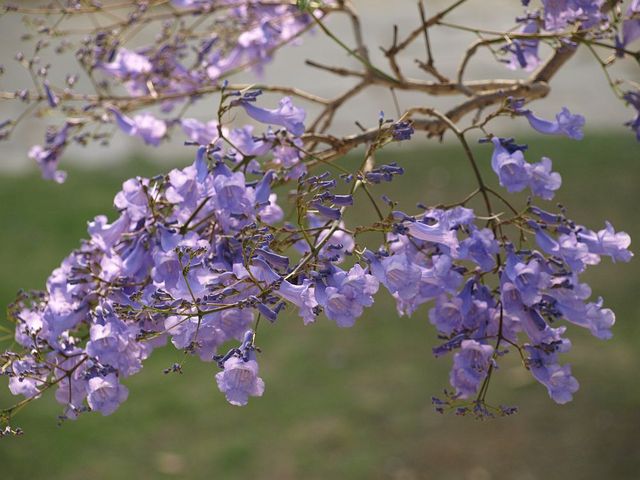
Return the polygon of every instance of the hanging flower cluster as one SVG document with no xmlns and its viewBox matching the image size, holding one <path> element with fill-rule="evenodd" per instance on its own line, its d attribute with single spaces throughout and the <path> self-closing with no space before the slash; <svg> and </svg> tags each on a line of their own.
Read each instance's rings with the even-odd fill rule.
<svg viewBox="0 0 640 480">
<path fill-rule="evenodd" d="M 607 223 L 599 230 L 576 224 L 562 208 L 552 212 L 539 201 L 552 200 L 563 183 L 550 158 L 527 159 L 527 146 L 491 132 L 489 124 L 495 117 L 525 118 L 535 132 L 582 140 L 585 118 L 563 107 L 553 120 L 542 119 L 525 104 L 548 93 L 550 77 L 581 43 L 609 45 L 618 58 L 632 55 L 628 47 L 638 36 L 638 1 L 614 12 L 605 1 L 545 1 L 536 9 L 523 0 L 526 16 L 517 19 L 520 29 L 474 45 L 467 52 L 454 82 L 435 68 L 427 37 L 429 61 L 420 64 L 437 82 L 412 81 L 401 74 L 396 55 L 417 37 L 413 34 L 386 50 L 393 76 L 373 65 L 362 42 L 358 17 L 347 2 L 321 2 L 173 0 L 169 8 L 174 21 L 163 24 L 157 44 L 136 49 L 120 44 L 120 34 L 131 26 L 166 18 L 145 2 L 133 2 L 128 24 L 92 32 L 74 53 L 96 86 L 95 95 L 74 93 L 75 76 L 68 76 L 65 89 L 53 87 L 39 61 L 16 57 L 35 71 L 36 91 L 20 90 L 6 97 L 43 105 L 66 116 L 62 126 L 49 129 L 44 143 L 29 150 L 47 179 L 65 181 L 57 163 L 69 142 L 107 141 L 108 135 L 85 132 L 89 124 L 111 125 L 153 147 L 161 144 L 172 132 L 197 150 L 193 164 L 156 177 L 128 179 L 114 199 L 115 217 L 100 215 L 88 223 L 88 237 L 52 273 L 43 292 L 22 292 L 9 309 L 19 349 L 0 353 L 0 374 L 7 376 L 10 391 L 25 398 L 0 413 L 8 434 L 20 432 L 7 423 L 18 410 L 50 388 L 69 419 L 91 410 L 110 415 L 128 398 L 126 378 L 139 372 L 154 349 L 167 345 L 218 367 L 214 380 L 231 405 L 243 405 L 266 390 L 259 372 L 258 324 L 276 323 L 284 310 L 292 310 L 305 325 L 328 321 L 340 328 L 353 327 L 384 290 L 395 299 L 398 315 L 414 315 L 425 304 L 439 342 L 432 354 L 451 358 L 450 390 L 433 399 L 436 409 L 483 417 L 512 414 L 515 408 L 488 405 L 486 397 L 491 378 L 508 352 L 519 356 L 523 365 L 557 403 L 569 402 L 579 387 L 562 355 L 572 347 L 565 333 L 574 325 L 588 329 L 596 338 L 609 339 L 616 316 L 580 277 L 605 256 L 618 263 L 631 261 L 630 237 Z M 477 180 L 477 188 L 460 202 L 408 211 L 382 194 L 383 207 L 373 193 L 405 173 L 397 163 L 376 165 L 375 153 L 390 143 L 409 142 L 419 130 L 439 137 L 450 131 L 459 142 Z M 237 87 L 225 79 L 234 72 L 263 66 L 277 48 L 292 41 L 314 24 L 361 64 L 364 72 L 319 66 L 339 75 L 359 77 L 361 84 L 334 100 L 323 99 L 291 86 Z M 440 94 L 464 94 L 465 102 L 447 112 L 421 106 L 408 109 L 390 121 L 381 113 L 376 126 L 342 138 L 327 133 L 334 115 L 346 100 L 370 84 Z M 534 72 L 528 81 L 463 81 L 465 66 L 478 47 L 507 41 L 496 54 L 511 68 Z M 351 49 L 325 26 L 324 17 L 335 11 L 350 14 L 359 47 Z M 218 112 L 204 121 L 184 115 L 190 105 L 207 94 L 219 95 Z M 367 203 L 377 215 L 375 223 L 350 225 L 345 216 L 357 199 Z M 359 146 L 366 146 L 360 167 L 352 172 L 334 162 Z M 466 139 L 473 130 L 487 146 L 481 159 L 475 156 Z M 537 46 L 543 41 L 555 41 L 554 56 L 543 64 Z M 515 206 L 494 182 L 510 193 L 528 191 L 528 204 Z M 297 100 L 305 100 L 324 107 L 313 123 Z M 613 86 L 618 95 L 638 110 L 638 92 Z M 191 17 L 215 27 L 204 32 L 183 24 Z M 497 178 L 484 179 L 478 167 L 480 160 L 490 164 Z M 366 232 L 383 233 L 382 245 L 363 242 Z M 470 127 L 457 126 L 463 115 L 479 111 Z M 92 13 L 103 8 L 78 2 L 74 11 Z M 239 112 L 255 123 L 239 127 L 232 122 Z M 445 17 L 447 11 L 423 22 L 425 31 Z M 0 124 L 0 135 L 8 136 L 17 122 Z M 277 104 L 261 97 L 262 91 L 281 94 Z M 283 200 L 274 193 L 283 186 L 289 189 Z M 331 163 L 339 174 L 317 169 Z M 158 105 L 162 115 L 145 110 L 148 105 Z M 639 119 L 627 123 L 638 134 Z M 165 371 L 182 372 L 180 362 Z M 19 6 L 4 6 L 6 12 L 21 11 Z"/>
</svg>

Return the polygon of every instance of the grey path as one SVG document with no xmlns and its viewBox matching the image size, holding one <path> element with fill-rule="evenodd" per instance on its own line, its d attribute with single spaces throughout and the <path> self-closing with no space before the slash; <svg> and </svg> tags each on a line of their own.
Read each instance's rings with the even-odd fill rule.
<svg viewBox="0 0 640 480">
<path fill-rule="evenodd" d="M 622 123 L 631 117 L 632 112 L 615 99 L 600 68 L 593 60 L 588 51 L 582 51 L 572 59 L 567 67 L 552 81 L 552 92 L 549 97 L 536 103 L 534 109 L 544 115 L 553 115 L 561 105 L 566 105 L 574 112 L 586 115 L 589 129 L 622 129 Z M 282 50 L 267 68 L 263 81 L 279 84 L 300 86 L 309 91 L 330 97 L 343 91 L 354 82 L 304 67 L 304 60 L 308 58 L 331 64 L 358 67 L 354 60 L 320 32 L 307 36 L 301 45 Z M 354 0 L 363 20 L 364 34 L 375 64 L 387 67 L 378 47 L 390 45 L 393 24 L 397 24 L 402 32 L 414 28 L 419 20 L 415 0 Z M 88 166 L 116 163 L 135 151 L 146 151 L 170 164 L 176 157 L 186 156 L 178 133 L 170 144 L 155 151 L 149 151 L 137 140 L 118 135 L 109 148 L 72 148 L 64 160 Z M 513 18 L 522 11 L 518 0 L 469 0 L 468 5 L 451 15 L 450 22 L 486 28 L 498 29 L 510 27 Z M 381 88 L 373 88 L 350 101 L 337 118 L 333 131 L 340 133 L 355 131 L 355 120 L 367 125 L 374 125 L 381 109 L 391 117 L 395 110 L 389 91 Z M 10 142 L 0 143 L 0 173 L 20 172 L 34 168 L 25 154 L 29 145 L 42 142 L 44 127 L 50 118 L 26 122 Z M 439 28 L 432 30 L 433 48 L 438 66 L 448 75 L 454 75 L 462 51 L 476 38 L 472 35 Z M 26 81 L 8 61 L 23 45 L 15 42 L 22 28 L 14 17 L 12 22 L 0 17 L 0 31 L 4 40 L 0 45 L 0 61 L 8 71 L 0 80 L 0 89 Z M 512 72 L 497 63 L 488 53 L 477 55 L 468 71 L 468 78 L 518 78 Z M 420 95 L 399 93 L 401 108 L 417 105 L 446 108 L 452 100 Z M 415 58 L 424 59 L 424 46 L 422 42 L 417 43 L 400 58 L 410 76 L 426 79 L 425 74 L 412 65 Z M 327 22 L 331 29 L 350 43 L 352 39 L 348 20 L 335 16 Z M 215 107 L 215 99 L 191 109 L 189 115 L 203 120 L 212 118 Z M 499 126 L 502 134 L 512 134 L 526 127 L 522 122 L 507 122 Z M 15 105 L 0 103 L 0 120 L 18 114 Z M 430 12 L 449 4 L 451 0 L 427 0 L 425 4 Z M 252 76 L 241 75 L 237 81 L 257 81 Z M 620 75 L 632 79 L 633 69 L 629 68 Z M 71 72 L 78 69 L 70 62 L 65 68 Z"/>
</svg>

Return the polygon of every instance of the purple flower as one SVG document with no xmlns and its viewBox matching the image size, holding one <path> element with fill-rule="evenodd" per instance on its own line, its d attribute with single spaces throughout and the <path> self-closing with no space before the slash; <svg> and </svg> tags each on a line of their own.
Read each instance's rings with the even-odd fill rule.
<svg viewBox="0 0 640 480">
<path fill-rule="evenodd" d="M 350 255 L 355 247 L 355 243 L 353 237 L 348 233 L 342 230 L 345 227 L 343 222 L 339 222 L 338 229 L 333 232 L 328 240 L 326 238 L 329 234 L 332 228 L 325 228 L 319 233 L 317 242 L 324 244 L 319 253 L 319 258 L 337 264 L 342 263 L 347 255 Z M 326 225 L 326 221 L 319 216 L 310 212 L 307 216 L 309 227 L 313 229 L 322 227 Z M 304 240 L 300 240 L 294 246 L 301 254 L 308 254 L 310 250 L 308 243 Z"/>
<path fill-rule="evenodd" d="M 410 140 L 414 133 L 414 129 L 411 123 L 406 121 L 400 121 L 393 124 L 393 136 L 394 140 L 399 141 Z"/>
<path fill-rule="evenodd" d="M 152 264 L 152 258 L 150 250 L 148 246 L 148 239 L 145 234 L 137 237 L 134 241 L 130 241 L 126 246 L 123 246 L 122 252 L 118 254 L 120 262 L 119 266 L 120 268 L 119 275 L 135 281 L 141 281 L 145 279 Z"/>
<path fill-rule="evenodd" d="M 631 240 L 630 236 L 625 232 L 616 232 L 613 226 L 607 221 L 604 229 L 597 232 L 597 233 L 587 229 L 580 230 L 577 237 L 580 242 L 587 245 L 589 252 L 593 254 L 609 256 L 614 261 L 629 262 L 633 256 L 632 252 L 628 250 Z"/>
<path fill-rule="evenodd" d="M 57 170 L 59 159 L 63 151 L 67 144 L 69 132 L 72 125 L 67 122 L 59 131 L 51 127 L 47 129 L 44 146 L 35 145 L 29 150 L 28 154 L 29 158 L 36 160 L 37 163 L 41 170 L 43 178 L 49 180 L 53 180 L 58 183 L 63 183 L 66 178 L 66 172 Z"/>
<path fill-rule="evenodd" d="M 236 28 L 241 32 L 238 36 L 235 46 L 230 50 L 223 46 L 209 55 L 205 63 L 207 75 L 213 80 L 217 80 L 223 75 L 235 69 L 246 69 L 251 66 L 257 75 L 261 75 L 263 66 L 266 61 L 270 60 L 273 50 L 299 33 L 310 21 L 310 15 L 303 14 L 292 5 L 269 6 L 252 5 L 252 8 L 238 7 L 233 10 L 237 17 L 233 19 Z M 193 4 L 194 0 L 188 2 Z"/>
<path fill-rule="evenodd" d="M 529 185 L 529 177 L 522 151 L 518 150 L 511 153 L 503 146 L 497 137 L 493 137 L 494 149 L 491 162 L 492 168 L 499 178 L 500 185 L 504 187 L 510 192 L 517 192 L 521 191 Z"/>
<path fill-rule="evenodd" d="M 156 118 L 152 115 L 148 113 L 138 114 L 131 118 L 112 108 L 109 111 L 115 116 L 118 127 L 125 133 L 130 136 L 138 136 L 142 138 L 147 145 L 158 146 L 168 130 L 167 129 L 165 122 Z"/>
<path fill-rule="evenodd" d="M 316 283 L 315 293 L 318 304 L 322 306 L 327 317 L 335 322 L 339 327 L 344 328 L 353 326 L 356 319 L 362 315 L 364 308 L 373 305 L 373 296 L 379 288 L 379 281 L 373 276 L 366 273 L 360 265 L 356 264 L 347 272 L 334 266 L 330 275 Z"/>
<path fill-rule="evenodd" d="M 53 91 L 50 86 L 48 81 L 46 79 L 43 83 L 43 84 L 47 98 L 48 103 L 51 108 L 56 108 L 59 103 L 59 99 L 55 93 Z"/>
<path fill-rule="evenodd" d="M 445 211 L 437 210 L 432 210 L 426 213 L 422 221 L 408 221 L 403 224 L 407 227 L 410 236 L 415 238 L 448 247 L 452 255 L 457 255 L 459 244 L 455 230 L 452 230 L 452 226 L 449 222 Z"/>
<path fill-rule="evenodd" d="M 257 107 L 245 100 L 241 100 L 238 102 L 245 110 L 250 117 L 257 121 L 265 124 L 278 125 L 284 127 L 294 136 L 301 136 L 305 130 L 304 122 L 306 114 L 303 109 L 295 107 L 289 97 L 285 97 L 280 100 L 278 108 L 270 110 Z"/>
<path fill-rule="evenodd" d="M 146 357 L 148 353 L 144 345 L 136 341 L 135 336 L 124 323 L 112 315 L 106 317 L 106 323 L 92 325 L 90 329 L 90 340 L 85 347 L 88 355 L 96 359 L 103 365 L 110 365 L 120 372 L 124 376 L 129 376 L 138 372 L 142 367 L 142 362 Z"/>
<path fill-rule="evenodd" d="M 43 330 L 42 334 L 46 333 L 49 343 L 57 343 L 59 338 L 65 331 L 74 327 L 81 321 L 86 320 L 88 312 L 88 296 L 95 286 L 88 278 L 82 278 L 82 274 L 77 271 L 86 270 L 86 256 L 90 254 L 91 248 L 87 246 L 83 250 L 74 252 L 65 259 L 58 268 L 54 270 L 47 281 L 47 288 L 48 300 L 43 312 Z M 78 278 L 85 281 L 72 282 L 71 279 Z"/>
<path fill-rule="evenodd" d="M 211 188 L 214 195 L 213 200 L 217 214 L 217 218 L 225 231 L 231 231 L 240 228 L 248 223 L 255 216 L 256 197 L 254 188 L 247 188 L 244 174 L 241 172 L 232 172 L 225 164 L 220 164 L 216 167 Z"/>
<path fill-rule="evenodd" d="M 540 347 L 526 345 L 525 348 L 529 355 L 528 363 L 531 372 L 535 379 L 547 387 L 548 392 L 551 398 L 557 403 L 564 404 L 572 400 L 574 394 L 579 388 L 579 383 L 571 374 L 571 369 L 569 365 L 558 365 L 555 352 L 550 354 L 544 349 Z"/>
<path fill-rule="evenodd" d="M 630 43 L 634 41 L 640 37 L 640 13 L 640 0 L 633 0 L 629 6 L 626 13 L 628 18 L 624 19 L 622 23 L 622 39 L 621 46 L 624 48 Z"/>
<path fill-rule="evenodd" d="M 243 357 L 233 356 L 224 362 L 224 370 L 216 374 L 216 379 L 218 387 L 222 393 L 224 393 L 228 402 L 233 405 L 242 406 L 246 405 L 250 396 L 262 396 L 264 391 L 265 386 L 263 381 L 258 375 L 259 368 L 255 356 L 255 352 L 250 351 L 246 361 Z"/>
<path fill-rule="evenodd" d="M 175 217 L 182 223 L 188 220 L 202 200 L 204 186 L 200 178 L 206 178 L 207 165 L 204 160 L 200 163 L 197 163 L 182 170 L 174 169 L 169 172 L 169 180 L 165 195 L 168 201 L 176 205 L 174 212 Z M 213 202 L 204 202 L 210 207 Z M 201 172 L 198 172 L 198 168 L 201 168 Z"/>
<path fill-rule="evenodd" d="M 460 351 L 455 354 L 453 360 L 453 366 L 450 375 L 450 383 L 456 389 L 456 393 L 462 398 L 468 398 L 476 393 L 480 385 L 487 375 L 491 362 L 492 355 L 494 350 L 492 346 L 480 343 L 474 340 L 462 340 Z"/>
<path fill-rule="evenodd" d="M 640 91 L 629 91 L 624 94 L 624 98 L 636 111 L 636 115 L 635 119 L 625 123 L 625 125 L 630 127 L 636 134 L 636 138 L 640 143 Z"/>
<path fill-rule="evenodd" d="M 553 305 L 562 315 L 566 319 L 572 323 L 580 326 L 589 329 L 594 336 L 601 339 L 608 339 L 612 337 L 611 329 L 615 323 L 615 315 L 613 311 L 606 308 L 602 308 L 602 298 L 595 302 L 585 303 L 585 301 L 591 294 L 590 288 L 584 284 L 580 284 L 572 287 L 571 289 L 565 288 L 558 288 L 550 289 L 548 293 L 549 297 L 553 299 Z"/>
<path fill-rule="evenodd" d="M 500 311 L 496 307 L 496 300 L 492 292 L 485 286 L 478 283 L 476 279 L 472 279 L 467 282 L 462 290 L 457 296 L 462 302 L 462 329 L 472 333 L 473 337 L 480 338 L 497 335 L 500 327 Z M 507 322 L 503 322 L 502 331 L 504 337 L 515 341 L 516 335 L 513 328 Z"/>
<path fill-rule="evenodd" d="M 103 301 L 94 308 L 93 323 L 90 328 L 89 339 L 86 348 L 88 355 L 97 358 L 102 365 L 110 365 L 116 368 L 125 376 L 135 373 L 142 367 L 141 363 L 146 357 L 146 348 L 144 344 L 136 341 L 135 336 L 137 332 L 135 325 L 128 325 L 115 314 L 113 306 L 107 301 Z"/>
<path fill-rule="evenodd" d="M 253 135 L 254 126 L 248 125 L 241 128 L 233 129 L 229 132 L 228 137 L 234 147 L 228 152 L 237 159 L 235 161 L 240 161 L 246 156 L 261 156 L 266 154 L 273 146 L 271 141 L 264 137 L 257 137 Z"/>
<path fill-rule="evenodd" d="M 213 3 L 212 0 L 171 0 L 172 7 L 181 8 L 190 8 L 210 6 Z"/>
<path fill-rule="evenodd" d="M 421 268 L 410 260 L 406 253 L 402 252 L 380 257 L 367 250 L 364 255 L 370 263 L 371 272 L 387 289 L 392 294 L 398 298 L 405 300 L 409 300 L 417 295 L 419 291 L 422 274 Z"/>
<path fill-rule="evenodd" d="M 417 255 L 413 254 L 410 250 L 405 249 L 405 253 L 410 261 L 419 266 L 421 274 L 418 284 L 418 288 L 415 295 L 410 295 L 414 292 L 412 288 L 407 288 L 396 291 L 393 295 L 397 303 L 397 310 L 400 315 L 410 315 L 416 310 L 418 306 L 444 293 L 451 293 L 457 290 L 462 280 L 462 276 L 454 267 L 452 259 L 449 255 L 435 255 L 428 257 L 428 260 L 424 260 L 425 255 L 421 253 Z M 400 239 L 407 239 L 407 236 L 401 236 Z M 397 249 L 395 255 L 403 250 Z M 419 242 L 416 239 L 412 242 Z"/>
<path fill-rule="evenodd" d="M 544 230 L 538 227 L 536 230 L 536 243 L 547 253 L 561 259 L 573 270 L 577 273 L 581 273 L 585 269 L 586 265 L 594 265 L 599 263 L 600 259 L 599 255 L 591 254 L 586 244 L 579 242 L 575 233 L 561 234 L 557 240 L 553 238 Z"/>
<path fill-rule="evenodd" d="M 176 316 L 170 316 L 165 319 L 164 324 L 165 330 L 170 334 L 172 343 L 177 349 L 196 352 L 202 361 L 211 361 L 216 353 L 218 348 L 228 339 L 224 332 L 220 329 L 220 319 L 213 315 L 206 315 L 201 321 L 194 317 L 187 318 Z M 242 321 L 243 325 L 238 326 L 238 330 L 246 327 L 246 323 Z"/>
<path fill-rule="evenodd" d="M 429 311 L 429 317 L 430 321 L 437 329 L 437 330 L 445 335 L 450 335 L 454 332 L 460 330 L 462 325 L 464 316 L 463 307 L 463 299 L 456 297 L 450 298 L 444 294 L 437 297 L 434 308 Z"/>
<path fill-rule="evenodd" d="M 149 186 L 149 182 L 147 179 L 133 178 L 124 182 L 121 191 L 117 193 L 114 199 L 114 204 L 117 209 L 126 211 L 132 221 L 137 222 L 146 217 L 149 213 L 149 202 L 144 188 Z"/>
<path fill-rule="evenodd" d="M 57 368 L 55 369 L 56 379 L 60 379 L 55 395 L 56 400 L 62 405 L 66 405 L 65 414 L 68 418 L 75 418 L 78 412 L 82 407 L 87 394 L 86 364 L 80 364 L 80 356 L 75 354 L 81 353 L 82 349 L 76 348 L 65 354 L 73 354 L 76 356 L 64 357 L 60 355 L 55 355 Z M 65 373 L 70 370 L 73 369 L 73 373 L 68 377 Z"/>
<path fill-rule="evenodd" d="M 306 325 L 315 321 L 317 314 L 317 309 L 318 303 L 315 297 L 315 290 L 311 281 L 305 279 L 302 285 L 294 285 L 284 279 L 281 284 L 279 289 L 275 293 L 295 305 L 298 309 L 299 316 L 303 319 L 304 324 Z"/>
<path fill-rule="evenodd" d="M 105 416 L 109 415 L 115 411 L 127 398 L 129 393 L 127 388 L 119 383 L 117 376 L 113 372 L 105 376 L 96 376 L 89 379 L 86 386 L 87 394 L 87 402 L 90 408 L 94 411 L 98 411 Z"/>
<path fill-rule="evenodd" d="M 106 251 L 110 250 L 120 239 L 123 233 L 127 231 L 130 225 L 130 219 L 127 213 L 125 212 L 115 221 L 111 224 L 106 223 L 108 222 L 106 215 L 97 215 L 92 222 L 88 222 L 88 232 L 93 242 L 103 250 Z"/>
<path fill-rule="evenodd" d="M 550 200 L 553 198 L 555 191 L 559 189 L 561 185 L 561 177 L 559 173 L 551 171 L 552 163 L 550 159 L 543 156 L 541 162 L 533 164 L 524 164 L 529 177 L 529 186 L 533 195 L 540 197 L 546 200 Z"/>
<path fill-rule="evenodd" d="M 518 290 L 525 305 L 530 306 L 540 301 L 542 292 L 550 283 L 550 275 L 543 268 L 539 260 L 533 259 L 526 263 L 522 261 L 514 253 L 510 253 L 507 258 L 505 273 Z"/>
<path fill-rule="evenodd" d="M 539 39 L 531 38 L 533 39 L 516 39 L 505 49 L 513 54 L 511 60 L 507 63 L 507 67 L 512 70 L 516 70 L 520 68 L 526 71 L 533 71 L 538 67 L 540 60 L 538 53 Z M 527 21 L 520 30 L 520 33 L 527 34 L 537 34 L 539 30 L 537 21 Z"/>
<path fill-rule="evenodd" d="M 39 339 L 47 338 L 49 334 L 49 327 L 42 312 L 25 308 L 18 313 L 15 317 L 19 323 L 16 325 L 15 340 L 21 345 L 28 348 L 33 347 L 37 344 Z"/>
<path fill-rule="evenodd" d="M 227 339 L 233 338 L 238 340 L 242 339 L 244 334 L 247 330 L 254 320 L 254 315 L 250 309 L 229 309 L 210 315 L 211 319 L 210 323 L 221 331 Z M 205 321 L 210 322 L 207 318 L 209 316 L 205 316 Z"/>
<path fill-rule="evenodd" d="M 9 389 L 13 395 L 22 395 L 28 398 L 39 397 L 41 393 L 39 387 L 44 386 L 48 373 L 42 366 L 37 364 L 33 357 L 28 356 L 20 360 L 15 360 L 11 365 L 11 369 L 12 375 L 9 381 Z"/>
<path fill-rule="evenodd" d="M 137 53 L 124 48 L 119 48 L 112 62 L 99 64 L 99 68 L 111 76 L 122 79 L 125 78 L 135 77 L 149 73 L 152 69 L 152 65 L 146 57 Z"/>
<path fill-rule="evenodd" d="M 544 7 L 544 11 L 545 29 L 553 31 L 562 29 L 575 22 L 580 22 L 581 28 L 588 29 L 593 27 L 603 21 L 607 17 L 600 11 L 605 0 L 542 0 Z"/>
<path fill-rule="evenodd" d="M 464 225 L 470 225 L 476 218 L 473 210 L 465 207 L 457 206 L 444 212 L 447 222 L 452 229 Z"/>
<path fill-rule="evenodd" d="M 317 210 L 317 214 L 327 219 L 332 220 L 340 220 L 342 215 L 341 210 L 342 209 L 329 207 L 322 204 L 318 202 L 314 202 L 309 205 Z"/>
<path fill-rule="evenodd" d="M 275 145 L 272 150 L 273 158 L 273 164 L 285 170 L 284 175 L 286 179 L 297 179 L 304 173 L 306 173 L 307 169 L 306 165 L 300 161 L 302 157 L 301 148 L 304 146 L 302 140 L 298 138 L 294 138 L 291 143 L 295 146 L 285 145 Z"/>
<path fill-rule="evenodd" d="M 556 114 L 556 121 L 548 121 L 535 116 L 531 110 L 521 110 L 520 112 L 526 116 L 532 128 L 541 133 L 552 135 L 564 135 L 575 140 L 581 140 L 584 135 L 582 129 L 585 123 L 585 118 L 581 115 L 574 115 L 564 106 L 560 113 Z"/>
<path fill-rule="evenodd" d="M 218 122 L 214 120 L 204 123 L 192 118 L 183 118 L 180 122 L 183 131 L 191 141 L 198 143 L 200 145 L 206 145 L 213 144 L 219 139 Z M 227 129 L 222 128 L 223 132 Z"/>
<path fill-rule="evenodd" d="M 257 206 L 259 207 L 257 213 L 262 221 L 267 224 L 272 225 L 282 220 L 284 216 L 284 213 L 282 209 L 277 203 L 277 194 L 271 192 L 271 185 L 274 176 L 272 171 L 268 171 L 255 187 L 255 198 Z"/>
<path fill-rule="evenodd" d="M 495 256 L 499 250 L 499 246 L 495 239 L 493 232 L 489 228 L 479 229 L 474 227 L 471 232 L 471 235 L 460 244 L 459 258 L 464 259 L 468 259 L 473 261 L 480 267 L 481 271 L 489 272 L 495 267 Z"/>
</svg>

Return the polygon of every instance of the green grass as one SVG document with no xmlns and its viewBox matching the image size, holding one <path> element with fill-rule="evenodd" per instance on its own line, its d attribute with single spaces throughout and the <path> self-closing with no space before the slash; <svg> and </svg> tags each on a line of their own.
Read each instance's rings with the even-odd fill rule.
<svg viewBox="0 0 640 480">
<path fill-rule="evenodd" d="M 350 330 L 340 330 L 326 320 L 304 328 L 298 318 L 286 317 L 261 332 L 261 374 L 267 385 L 264 397 L 243 408 L 228 406 L 214 385 L 215 366 L 192 359 L 186 362 L 184 375 L 164 376 L 161 370 L 182 356 L 170 348 L 157 350 L 139 375 L 126 380 L 131 397 L 112 417 L 89 414 L 56 428 L 60 406 L 48 394 L 18 415 L 17 423 L 28 432 L 23 437 L 0 440 L 0 471 L 3 479 L 219 478 L 228 479 L 474 479 L 637 478 L 640 464 L 637 434 L 640 423 L 640 387 L 637 370 L 640 359 L 640 274 L 636 262 L 613 265 L 607 260 L 586 275 L 596 295 L 602 295 L 618 315 L 614 339 L 604 343 L 575 328 L 570 328 L 574 349 L 565 356 L 582 385 L 573 403 L 557 407 L 513 358 L 498 371 L 489 396 L 493 402 L 519 405 L 522 411 L 515 417 L 484 422 L 433 413 L 429 398 L 446 386 L 450 358 L 435 360 L 429 351 L 436 337 L 423 307 L 413 318 L 398 318 L 389 298 L 384 297 Z M 112 213 L 111 201 L 121 182 L 130 175 L 151 175 L 164 169 L 138 159 L 117 170 L 71 171 L 68 182 L 61 186 L 45 183 L 36 177 L 0 178 L 0 268 L 0 305 L 8 305 L 19 288 L 41 288 L 48 275 L 85 234 L 86 222 L 98 213 Z M 640 239 L 639 207 L 640 149 L 631 136 L 588 135 L 583 142 L 537 137 L 528 158 L 550 155 L 565 184 L 556 198 L 567 207 L 572 218 L 593 228 L 602 228 L 604 219 Z M 407 168 L 407 175 L 374 191 L 376 198 L 385 193 L 409 209 L 419 200 L 429 204 L 458 200 L 475 186 L 466 160 L 457 146 L 431 146 L 418 150 L 391 147 L 378 161 L 397 161 Z M 487 179 L 496 184 L 489 167 L 490 147 L 480 145 L 476 150 Z M 3 383 L 0 389 L 0 407 L 14 402 Z M 370 213 L 358 211 L 358 220 Z"/>
</svg>

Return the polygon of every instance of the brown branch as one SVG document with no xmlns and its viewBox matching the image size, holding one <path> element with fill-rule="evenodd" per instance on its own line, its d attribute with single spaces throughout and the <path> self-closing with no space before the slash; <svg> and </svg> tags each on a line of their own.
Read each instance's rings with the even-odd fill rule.
<svg viewBox="0 0 640 480">
<path fill-rule="evenodd" d="M 437 78 L 440 83 L 447 83 L 449 82 L 448 78 L 441 74 L 435 66 L 432 52 L 429 34 L 429 29 L 426 25 L 426 18 L 425 9 L 422 0 L 418 0 L 418 5 L 419 13 L 423 25 L 425 25 L 423 29 L 424 33 L 427 62 L 422 62 L 417 59 L 415 61 L 421 69 Z"/>
<path fill-rule="evenodd" d="M 413 115 L 425 111 L 425 107 L 418 107 L 407 110 L 401 117 L 402 120 L 411 119 L 414 130 L 426 132 L 429 137 L 440 136 L 449 128 L 451 123 L 456 123 L 469 113 L 481 108 L 500 103 L 510 96 L 522 97 L 529 101 L 546 96 L 549 91 L 549 86 L 543 82 L 538 83 L 518 85 L 509 89 L 502 89 L 477 96 L 455 107 L 444 114 L 449 121 L 447 122 L 441 119 L 413 119 Z M 333 147 L 320 152 L 314 155 L 318 159 L 307 163 L 309 166 L 330 161 L 340 157 L 359 146 L 372 142 L 380 136 L 380 128 L 376 127 L 357 134 L 339 139 L 339 143 L 332 138 L 331 142 L 325 143 L 334 143 Z"/>
<path fill-rule="evenodd" d="M 319 130 L 321 133 L 326 131 L 330 127 L 336 112 L 343 104 L 365 88 L 371 83 L 366 80 L 364 80 L 357 84 L 333 100 L 329 102 L 325 109 L 321 112 L 308 129 L 311 132 L 315 132 L 323 118 L 325 120 Z"/>
<path fill-rule="evenodd" d="M 356 12 L 355 8 L 350 0 L 343 0 L 339 2 L 339 3 L 350 18 L 358 52 L 361 56 L 367 60 L 370 60 L 367 47 L 365 45 L 362 33 L 362 29 L 360 19 Z"/>
<path fill-rule="evenodd" d="M 306 60 L 305 64 L 312 67 L 332 73 L 339 76 L 351 76 L 363 78 L 367 76 L 367 74 L 362 72 L 357 71 L 341 67 L 337 67 L 325 65 L 315 61 L 310 60 Z"/>
<path fill-rule="evenodd" d="M 415 40 L 425 29 L 437 24 L 442 18 L 466 1 L 467 0 L 458 0 L 447 8 L 437 13 L 425 21 L 420 26 L 409 33 L 405 40 L 398 43 L 395 47 L 390 50 L 391 54 L 394 55 L 403 50 Z"/>
</svg>

